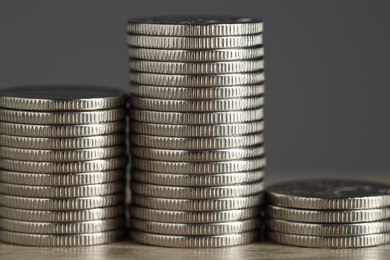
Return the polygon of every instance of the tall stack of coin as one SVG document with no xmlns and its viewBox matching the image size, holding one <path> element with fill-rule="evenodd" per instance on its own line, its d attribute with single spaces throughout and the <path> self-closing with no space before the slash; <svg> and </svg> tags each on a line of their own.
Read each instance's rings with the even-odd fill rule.
<svg viewBox="0 0 390 260">
<path fill-rule="evenodd" d="M 115 241 L 123 235 L 124 217 L 124 205 L 125 167 L 127 163 L 125 144 L 125 111 L 126 95 L 121 91 L 108 88 L 73 86 L 14 87 L 0 91 L 0 240 L 8 243 L 33 246 L 81 246 L 101 244 Z"/>
<path fill-rule="evenodd" d="M 147 244 L 172 247 L 221 247 L 249 243 L 257 238 L 260 222 L 258 215 L 262 197 L 265 160 L 263 142 L 263 114 L 264 72 L 262 37 L 263 25 L 260 20 L 249 18 L 205 17 L 174 17 L 131 20 L 128 24 L 127 42 L 129 46 L 131 93 L 131 126 L 132 184 L 131 229 L 128 234 L 136 241 Z"/>
<path fill-rule="evenodd" d="M 284 183 L 271 187 L 266 191 L 269 203 L 266 210 L 268 218 L 267 220 L 268 236 L 270 240 L 279 243 L 298 246 L 309 247 L 348 248 L 382 245 L 390 242 L 390 185 L 367 182 L 335 180 L 312 180 Z"/>
</svg>

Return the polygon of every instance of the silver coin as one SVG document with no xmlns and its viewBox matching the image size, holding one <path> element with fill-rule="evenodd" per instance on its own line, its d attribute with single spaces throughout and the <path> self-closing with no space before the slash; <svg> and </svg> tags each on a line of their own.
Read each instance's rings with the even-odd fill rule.
<svg viewBox="0 0 390 260">
<path fill-rule="evenodd" d="M 217 87 L 226 86 L 247 85 L 263 83 L 264 79 L 264 71 L 255 71 L 257 72 L 243 73 L 223 74 L 201 75 L 176 75 L 145 73 L 142 72 L 132 73 L 129 74 L 129 80 L 133 83 L 144 85 L 164 86 L 179 87 Z"/>
<path fill-rule="evenodd" d="M 208 248 L 223 247 L 239 245 L 245 244 L 253 242 L 257 239 L 259 235 L 259 231 L 253 232 L 247 232 L 243 233 L 222 235 L 214 236 L 179 236 L 169 235 L 155 234 L 139 231 L 134 230 L 130 230 L 129 235 L 134 241 L 145 244 L 158 246 L 171 247 L 196 248 Z"/>
<path fill-rule="evenodd" d="M 222 211 L 210 212 L 197 212 L 175 211 L 159 210 L 140 207 L 132 206 L 130 209 L 130 215 L 135 218 L 151 221 L 170 223 L 216 223 L 223 222 L 236 221 L 259 217 L 261 211 L 260 207 L 255 207 L 243 209 Z"/>
<path fill-rule="evenodd" d="M 177 174 L 161 173 L 142 171 L 135 169 L 131 169 L 131 176 L 132 180 L 151 184 L 171 186 L 187 187 L 200 186 L 220 186 L 241 184 L 245 183 L 249 183 L 262 180 L 264 176 L 264 170 L 261 169 L 248 172 L 225 173 L 219 174 L 202 174 L 198 175 L 194 174 Z"/>
<path fill-rule="evenodd" d="M 195 162 L 218 161 L 225 161 L 232 160 L 249 158 L 264 155 L 264 146 L 255 146 L 240 148 L 234 148 L 214 150 L 178 150 L 147 148 L 148 147 L 131 146 L 131 154 L 136 157 L 154 160 L 165 161 L 178 161 Z"/>
<path fill-rule="evenodd" d="M 87 246 L 104 244 L 111 243 L 118 240 L 122 239 L 124 236 L 124 231 L 121 229 L 117 230 L 97 233 L 81 234 L 54 235 L 31 234 L 5 231 L 0 232 L 0 240 L 7 243 L 19 245 L 30 246 L 55 247 L 82 246 Z"/>
<path fill-rule="evenodd" d="M 70 173 L 93 172 L 110 170 L 119 169 L 126 166 L 127 162 L 128 161 L 126 157 L 118 157 L 112 158 L 95 160 L 76 162 L 63 162 L 59 163 L 55 162 L 44 162 L 24 161 L 12 160 L 8 159 L 0 158 L 0 167 L 7 170 L 20 172 L 43 173 Z"/>
<path fill-rule="evenodd" d="M 376 246 L 386 244 L 390 242 L 390 233 L 375 234 L 359 236 L 333 237 L 311 236 L 305 236 L 289 234 L 282 233 L 278 232 L 268 231 L 267 234 L 268 238 L 273 242 L 289 245 L 307 247 L 330 248 L 352 248 L 365 247 Z"/>
<path fill-rule="evenodd" d="M 148 123 L 135 121 L 131 121 L 131 128 L 132 132 L 138 133 L 146 135 L 164 136 L 179 137 L 209 137 L 228 136 L 245 135 L 249 134 L 258 133 L 264 130 L 264 121 L 257 121 L 245 123 L 224 124 L 214 125 L 182 125 L 162 124 Z"/>
<path fill-rule="evenodd" d="M 48 112 L 28 111 L 16 110 L 0 109 L 0 120 L 2 121 L 18 123 L 27 124 L 47 124 L 51 125 L 62 124 L 91 124 L 103 123 L 121 120 L 125 118 L 126 114 L 125 109 L 121 108 L 120 109 L 102 110 L 93 111 L 73 112 L 63 112 L 65 111 L 57 112 Z"/>
<path fill-rule="evenodd" d="M 208 62 L 225 61 L 242 60 L 246 60 L 257 59 L 263 57 L 264 53 L 264 49 L 262 46 L 258 46 L 254 48 L 249 47 L 245 48 L 223 49 L 197 50 L 179 50 L 161 49 L 139 48 L 133 47 L 128 49 L 128 53 L 129 57 L 137 59 L 146 60 L 166 61 L 189 62 Z"/>
<path fill-rule="evenodd" d="M 37 198 L 21 197 L 5 195 L 0 195 L 0 205 L 6 207 L 21 209 L 36 210 L 63 211 L 69 211 L 89 209 L 99 208 L 112 206 L 117 205 L 123 203 L 125 198 L 124 194 L 121 193 L 117 194 L 101 196 L 90 197 L 70 198 L 60 199 L 44 198 Z"/>
<path fill-rule="evenodd" d="M 33 161 L 60 162 L 66 162 L 83 161 L 110 158 L 120 156 L 126 152 L 126 148 L 122 145 L 123 146 L 112 146 L 108 147 L 96 148 L 73 150 L 48 150 L 26 149 L 7 147 L 0 147 L 0 153 L 3 158 L 14 159 L 12 160 Z"/>
<path fill-rule="evenodd" d="M 0 183 L 0 193 L 2 194 L 25 197 L 42 198 L 69 198 L 86 197 L 99 196 L 117 193 L 120 192 L 124 192 L 125 182 L 112 182 L 114 183 L 96 184 L 92 185 L 60 187 L 40 186 L 18 185 L 16 184 Z"/>
<path fill-rule="evenodd" d="M 177 137 L 168 137 L 160 136 L 142 135 L 134 133 L 130 135 L 130 140 L 132 145 L 142 146 L 142 147 L 179 149 L 188 150 L 203 150 L 210 151 L 210 149 L 219 149 L 236 148 L 252 146 L 262 144 L 264 139 L 262 133 L 248 135 L 220 137 L 205 137 L 201 138 Z"/>
<path fill-rule="evenodd" d="M 163 17 L 135 19 L 128 21 L 127 30 L 130 34 L 134 34 L 168 36 L 216 36 L 257 34 L 263 32 L 263 22 L 259 19 L 244 17 L 227 17 L 222 16 L 218 17 L 210 17 L 204 16 L 202 17 Z"/>
<path fill-rule="evenodd" d="M 263 108 L 248 110 L 238 111 L 216 112 L 187 113 L 173 112 L 152 111 L 144 110 L 140 110 L 134 108 L 130 110 L 130 118 L 133 120 L 143 122 L 163 124 L 186 125 L 210 125 L 221 124 L 244 123 L 248 122 L 257 121 L 263 119 L 264 113 Z"/>
<path fill-rule="evenodd" d="M 71 138 L 37 137 L 39 138 L 33 137 L 16 136 L 8 135 L 0 135 L 0 145 L 9 147 L 31 149 L 56 149 L 60 150 L 71 149 L 80 149 L 95 148 L 111 146 L 122 144 L 124 144 L 125 140 L 125 133 L 120 134 L 104 135 L 97 136 L 77 137 Z"/>
<path fill-rule="evenodd" d="M 70 174 L 69 173 L 63 174 L 55 173 L 57 174 L 37 173 L 33 173 L 15 172 L 3 170 L 0 170 L 0 182 L 4 182 L 9 183 L 22 185 L 41 186 L 74 186 L 89 185 L 105 183 L 109 183 L 119 181 L 124 181 L 126 174 L 125 168 L 121 170 L 117 170 L 94 172 L 90 172 Z"/>
<path fill-rule="evenodd" d="M 366 181 L 344 180 L 307 180 L 305 181 L 300 181 L 284 183 L 269 187 L 267 194 L 270 203 L 285 207 L 309 209 L 319 209 L 323 210 L 328 209 L 372 209 L 390 206 L 390 186 L 385 184 Z"/>
<path fill-rule="evenodd" d="M 232 222 L 216 223 L 189 224 L 177 223 L 168 223 L 149 221 L 132 218 L 131 221 L 131 225 L 133 229 L 156 234 L 175 235 L 203 236 L 221 235 L 241 233 L 255 230 L 260 227 L 261 222 L 259 218 L 254 219 L 250 219 Z"/>
<path fill-rule="evenodd" d="M 4 122 L 0 122 L 0 134 L 11 135 L 15 136 L 36 137 L 80 137 L 89 136 L 104 135 L 116 133 L 125 131 L 126 125 L 125 121 L 116 121 L 114 122 L 110 122 L 99 124 L 71 125 L 39 125 L 21 124 Z"/>
<path fill-rule="evenodd" d="M 313 223 L 353 223 L 375 221 L 382 220 L 390 218 L 390 208 L 367 209 L 359 210 L 335 210 L 331 211 L 321 210 L 306 210 L 300 209 L 284 208 L 276 206 L 268 205 L 266 208 L 266 214 L 270 217 L 289 221 L 293 221 L 300 222 L 304 220 L 304 222 Z"/>
<path fill-rule="evenodd" d="M 373 234 L 384 233 L 388 233 L 390 230 L 390 221 L 388 220 L 372 222 L 358 223 L 348 223 L 326 224 L 308 223 L 294 222 L 286 221 L 278 219 L 267 219 L 267 228 L 274 231 L 298 235 L 319 236 L 331 237 L 348 236 L 353 236 Z"/>
<path fill-rule="evenodd" d="M 263 44 L 263 34 L 256 34 L 254 35 L 230 36 L 206 37 L 180 37 L 176 36 L 174 37 L 160 36 L 138 35 L 127 35 L 127 44 L 131 46 L 160 49 L 212 49 L 235 48 L 241 48 L 258 46 Z"/>
<path fill-rule="evenodd" d="M 143 196 L 135 194 L 132 195 L 132 203 L 139 206 L 154 209 L 160 210 L 177 211 L 189 211 L 193 212 L 202 211 L 218 211 L 233 210 L 242 209 L 260 206 L 263 200 L 263 194 L 259 193 L 251 196 L 231 198 L 207 199 L 200 200 L 188 199 L 178 199 L 160 198 Z"/>
<path fill-rule="evenodd" d="M 176 174 L 174 173 L 183 174 L 218 174 L 222 173 L 245 172 L 250 171 L 262 168 L 265 166 L 266 162 L 264 157 L 259 157 L 243 160 L 239 160 L 219 162 L 206 162 L 202 163 L 180 162 L 154 161 L 156 160 L 146 160 L 138 158 L 133 158 L 132 162 L 132 166 L 138 169 L 147 171 Z"/>
<path fill-rule="evenodd" d="M 3 230 L 15 232 L 34 234 L 47 234 L 51 235 L 62 234 L 79 234 L 92 233 L 103 232 L 123 228 L 125 222 L 123 217 L 119 217 L 117 218 L 80 222 L 59 223 L 39 222 L 30 222 L 22 221 L 0 218 L 0 228 Z"/>
<path fill-rule="evenodd" d="M 109 109 L 124 106 L 126 102 L 126 94 L 124 91 L 116 89 L 92 86 L 88 87 L 82 86 L 28 86 L 24 87 L 16 87 L 0 90 L 0 107 L 19 110 L 59 111 L 77 111 L 92 110 Z"/>
<path fill-rule="evenodd" d="M 244 110 L 251 109 L 262 107 L 264 104 L 264 100 L 263 96 L 253 97 L 248 98 L 230 99 L 206 100 L 187 100 L 155 99 L 131 96 L 130 101 L 131 106 L 141 109 L 150 110 L 160 111 L 187 112 L 196 112 L 203 111 L 201 112 L 226 111 Z"/>
<path fill-rule="evenodd" d="M 179 62 L 162 62 L 158 61 L 136 60 L 129 60 L 129 69 L 133 71 L 137 71 L 151 73 L 174 74 L 210 74 L 233 73 L 242 73 L 256 71 L 264 69 L 264 60 L 246 60 L 234 61 L 212 62 L 193 62 L 189 63 Z"/>
<path fill-rule="evenodd" d="M 89 221 L 100 220 L 118 217 L 119 216 L 123 216 L 125 212 L 125 208 L 124 205 L 118 205 L 109 207 L 89 209 L 85 210 L 67 211 L 53 211 L 31 210 L 20 209 L 14 208 L 4 207 L 0 207 L 0 217 L 3 218 L 32 222 L 53 222 L 57 223 L 76 222 Z"/>
<path fill-rule="evenodd" d="M 263 95 L 264 93 L 264 84 L 256 85 L 247 85 L 219 87 L 208 88 L 190 87 L 186 87 L 148 86 L 144 85 L 132 84 L 129 89 L 131 94 L 137 96 L 148 98 L 164 99 L 177 100 L 198 100 L 221 99 L 240 98 L 244 98 Z"/>
</svg>

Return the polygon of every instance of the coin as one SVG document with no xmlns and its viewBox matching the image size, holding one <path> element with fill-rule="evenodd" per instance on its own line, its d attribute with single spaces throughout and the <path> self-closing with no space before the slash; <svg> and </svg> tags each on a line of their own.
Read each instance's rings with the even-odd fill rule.
<svg viewBox="0 0 390 260">
<path fill-rule="evenodd" d="M 92 185 L 60 187 L 40 186 L 18 185 L 16 184 L 0 183 L 0 193 L 9 195 L 25 197 L 46 198 L 67 198 L 88 197 L 105 195 L 112 194 L 124 191 L 125 186 L 125 182 L 112 182 L 114 183 L 96 184 Z"/>
<path fill-rule="evenodd" d="M 347 223 L 327 224 L 307 223 L 293 222 L 276 219 L 267 219 L 267 228 L 274 231 L 298 235 L 321 236 L 331 237 L 348 236 L 353 236 L 373 234 L 382 233 L 388 233 L 390 230 L 390 221 L 388 220 L 372 222 L 356 223 Z"/>
<path fill-rule="evenodd" d="M 390 208 L 367 209 L 359 210 L 339 210 L 335 211 L 317 210 L 304 210 L 300 209 L 284 208 L 276 206 L 268 205 L 266 208 L 266 213 L 269 217 L 291 221 L 299 222 L 304 220 L 304 222 L 321 223 L 353 223 L 375 221 L 382 220 L 390 218 Z"/>
<path fill-rule="evenodd" d="M 24 161 L 12 160 L 8 159 L 0 158 L 0 167 L 4 169 L 12 171 L 38 173 L 68 173 L 91 172 L 102 171 L 118 169 L 126 166 L 127 162 L 127 157 L 115 157 L 117 158 L 112 158 L 95 160 L 75 162 L 63 162 L 59 163 L 55 162 L 44 162 Z"/>
<path fill-rule="evenodd" d="M 109 171 L 77 173 L 74 174 L 70 173 L 62 174 L 33 173 L 15 172 L 3 170 L 0 170 L 0 182 L 12 183 L 21 185 L 42 186 L 71 186 L 88 185 L 105 183 L 109 183 L 117 181 L 121 181 L 125 179 L 126 172 L 123 168 L 118 170 L 113 170 Z"/>
<path fill-rule="evenodd" d="M 120 229 L 118 230 L 97 233 L 81 234 L 54 235 L 31 234 L 5 231 L 0 232 L 0 240 L 7 243 L 28 246 L 58 247 L 79 246 L 87 246 L 103 244 L 111 243 L 120 239 L 124 237 L 124 231 Z"/>
<path fill-rule="evenodd" d="M 221 61 L 244 60 L 248 60 L 255 59 L 263 57 L 264 53 L 264 49 L 262 46 L 258 46 L 254 48 L 249 47 L 245 48 L 224 49 L 196 50 L 183 50 L 161 49 L 140 48 L 134 47 L 128 49 L 128 53 L 129 57 L 137 59 L 145 60 L 168 61 L 193 62 L 210 62 Z"/>
<path fill-rule="evenodd" d="M 124 215 L 125 209 L 124 205 L 118 205 L 109 207 L 89 209 L 85 210 L 67 211 L 52 211 L 30 210 L 21 209 L 5 207 L 0 207 L 0 217 L 5 218 L 23 221 L 34 222 L 54 222 L 59 223 L 89 221 L 106 219 L 113 218 Z"/>
<path fill-rule="evenodd" d="M 131 184 L 131 188 L 132 192 L 140 195 L 163 198 L 193 199 L 204 199 L 225 198 L 229 198 L 243 196 L 249 196 L 264 191 L 264 186 L 263 182 L 257 182 L 246 184 L 226 186 L 208 187 L 184 187 L 166 186 L 147 184 L 137 182 L 133 181 Z"/>
<path fill-rule="evenodd" d="M 136 157 L 154 160 L 167 161 L 205 162 L 208 161 L 223 161 L 241 159 L 256 157 L 264 154 L 264 147 L 259 145 L 255 146 L 240 148 L 234 148 L 214 150 L 183 150 L 159 149 L 134 146 L 131 147 L 131 154 Z"/>
<path fill-rule="evenodd" d="M 148 208 L 161 210 L 182 211 L 220 211 L 242 209 L 260 206 L 263 200 L 263 193 L 253 195 L 244 197 L 229 198 L 209 199 L 198 200 L 190 199 L 176 199 L 162 198 L 150 197 L 134 194 L 132 197 L 132 204 Z"/>
<path fill-rule="evenodd" d="M 245 135 L 249 134 L 258 133 L 264 130 L 264 121 L 257 121 L 245 123 L 224 124 L 214 125 L 179 125 L 163 124 L 147 123 L 135 121 L 131 121 L 131 128 L 132 132 L 138 133 L 146 135 L 164 136 L 179 137 L 209 137 L 228 136 Z"/>
<path fill-rule="evenodd" d="M 120 204 L 124 202 L 124 194 L 121 193 L 117 194 L 101 196 L 90 197 L 70 198 L 60 199 L 44 198 L 37 198 L 21 197 L 5 195 L 0 195 L 0 205 L 5 207 L 9 207 L 18 209 L 39 210 L 48 210 L 71 211 L 78 210 L 99 208 L 112 206 Z"/>
<path fill-rule="evenodd" d="M 234 210 L 230 210 L 210 212 L 195 212 L 177 211 L 159 210 L 140 207 L 132 206 L 130 209 L 130 213 L 133 218 L 144 219 L 144 220 L 161 222 L 170 223 L 213 223 L 235 221 L 248 219 L 253 218 L 259 216 L 261 211 L 260 207 L 255 207 L 243 209 Z"/>
<path fill-rule="evenodd" d="M 0 122 L 0 134 L 19 136 L 32 137 L 80 137 L 89 136 L 104 135 L 116 133 L 124 131 L 126 126 L 125 121 L 117 121 L 113 122 L 109 122 L 100 124 L 70 125 L 37 125 L 21 124 L 4 122 Z"/>
<path fill-rule="evenodd" d="M 140 35 L 131 35 L 127 34 L 127 44 L 130 46 L 159 49 L 212 49 L 235 48 L 240 48 L 257 46 L 263 44 L 263 39 L 262 34 L 235 36 L 202 37 L 176 37 Z"/>
<path fill-rule="evenodd" d="M 175 247 L 198 248 L 203 248 L 224 247 L 245 244 L 252 242 L 256 240 L 260 232 L 249 232 L 234 234 L 229 234 L 214 236 L 181 236 L 167 235 L 155 234 L 132 230 L 130 230 L 129 235 L 134 241 L 145 244 L 161 246 L 168 247 Z"/>
<path fill-rule="evenodd" d="M 243 160 L 239 160 L 219 162 L 206 162 L 202 163 L 180 162 L 154 161 L 156 160 L 146 160 L 138 158 L 133 158 L 132 163 L 133 167 L 142 170 L 156 172 L 160 172 L 184 174 L 216 174 L 223 173 L 244 172 L 262 168 L 264 167 L 266 162 L 264 157 L 259 157 Z"/>
<path fill-rule="evenodd" d="M 129 78 L 130 81 L 138 84 L 145 85 L 165 86 L 190 87 L 215 87 L 228 86 L 245 85 L 258 84 L 264 81 L 264 71 L 255 71 L 257 72 L 243 73 L 224 74 L 200 75 L 192 75 L 158 74 L 138 72 L 136 73 L 130 73 Z"/>
<path fill-rule="evenodd" d="M 97 220 L 81 222 L 58 223 L 40 222 L 30 222 L 22 221 L 0 218 L 0 228 L 3 230 L 15 232 L 34 234 L 48 234 L 52 235 L 59 234 L 77 234 L 92 233 L 108 231 L 123 228 L 125 222 L 123 217 L 119 217 L 115 218 L 102 220 Z"/>
<path fill-rule="evenodd" d="M 263 134 L 261 133 L 254 134 L 248 135 L 220 137 L 207 137 L 201 138 L 179 137 L 168 137 L 160 136 L 142 135 L 133 133 L 130 137 L 130 140 L 133 145 L 155 148 L 163 148 L 191 150 L 201 150 L 210 151 L 210 149 L 220 149 L 235 148 L 246 147 L 256 145 L 263 143 Z"/>
<path fill-rule="evenodd" d="M 264 176 L 264 170 L 261 169 L 248 172 L 225 173 L 219 174 L 202 174 L 198 175 L 194 174 L 176 174 L 162 173 L 142 171 L 135 169 L 131 169 L 131 176 L 132 180 L 133 180 L 145 183 L 160 185 L 175 186 L 185 187 L 188 186 L 219 186 L 240 184 L 245 183 L 249 183 L 262 180 Z"/>
<path fill-rule="evenodd" d="M 111 146 L 122 144 L 125 142 L 125 134 L 113 134 L 111 135 L 88 136 L 86 137 L 62 138 L 58 138 L 50 137 L 49 138 L 41 137 L 36 138 L 34 137 L 14 136 L 10 135 L 0 135 L 0 145 L 9 147 L 31 149 L 56 149 L 60 150 L 71 149 L 78 149 L 95 148 Z"/>
<path fill-rule="evenodd" d="M 352 248 L 363 247 L 376 246 L 386 244 L 390 242 L 390 233 L 375 234 L 359 236 L 333 237 L 311 236 L 305 236 L 297 235 L 268 231 L 267 235 L 270 240 L 274 242 L 289 245 L 308 247 L 337 248 Z"/>
<path fill-rule="evenodd" d="M 62 111 L 52 112 L 46 112 L 28 111 L 16 110 L 0 109 L 0 120 L 3 121 L 19 123 L 26 124 L 47 124 L 51 125 L 62 124 L 77 124 L 102 123 L 115 121 L 124 119 L 126 115 L 125 109 L 119 108 L 121 109 L 101 110 L 95 111 L 73 112 L 66 112 Z"/>
<path fill-rule="evenodd" d="M 88 87 L 84 86 L 74 86 L 36 86 L 14 87 L 6 89 L 2 89 L 0 92 L 0 107 L 19 110 L 59 111 L 77 111 L 92 110 L 109 109 L 124 106 L 126 102 L 126 93 L 121 90 L 111 88 L 92 86 Z"/>
<path fill-rule="evenodd" d="M 196 112 L 201 111 L 205 112 L 212 111 L 210 112 L 217 111 L 217 112 L 224 111 L 230 111 L 251 109 L 260 107 L 264 105 L 264 100 L 263 96 L 246 98 L 229 99 L 207 100 L 188 100 L 154 99 L 131 96 L 130 101 L 131 106 L 141 109 L 159 111 L 187 112 Z"/>
<path fill-rule="evenodd" d="M 248 122 L 257 121 L 263 119 L 264 113 L 263 108 L 248 110 L 237 111 L 217 112 L 182 113 L 178 112 L 169 112 L 155 111 L 141 110 L 133 108 L 130 111 L 130 119 L 142 122 L 154 123 L 182 125 L 208 125 L 221 124 L 244 123 Z"/>
<path fill-rule="evenodd" d="M 257 34 L 263 32 L 263 24 L 261 20 L 255 18 L 237 17 L 214 17 L 216 16 L 210 17 L 205 16 L 203 17 L 162 17 L 133 19 L 128 21 L 127 30 L 129 33 L 147 35 L 172 36 L 209 36 L 244 35 Z"/>
<path fill-rule="evenodd" d="M 88 149 L 70 150 L 46 150 L 26 149 L 7 147 L 0 147 L 0 154 L 3 156 L 1 157 L 15 160 L 30 161 L 62 162 L 85 161 L 89 160 L 104 159 L 119 156 L 124 154 L 126 150 L 125 146 L 110 146 L 112 147 L 92 148 Z"/>
<path fill-rule="evenodd" d="M 256 60 L 227 61 L 215 62 L 193 62 L 189 63 L 179 62 L 162 62 L 158 61 L 136 60 L 129 60 L 129 69 L 135 71 L 146 72 L 151 73 L 174 74 L 211 74 L 234 73 L 238 73 L 256 71 L 264 69 L 264 61 L 260 59 Z"/>
<path fill-rule="evenodd" d="M 245 232 L 252 231 L 259 228 L 261 222 L 260 219 L 250 219 L 238 221 L 231 222 L 217 223 L 188 224 L 176 223 L 168 223 L 160 222 L 148 221 L 132 218 L 131 221 L 131 225 L 133 229 L 156 234 L 175 235 L 185 235 L 196 236 L 200 235 L 204 236 L 219 235 L 240 233 Z"/>
<path fill-rule="evenodd" d="M 268 199 L 271 204 L 287 207 L 309 209 L 319 209 L 323 210 L 328 209 L 334 210 L 339 209 L 372 209 L 390 206 L 390 186 L 385 184 L 364 181 L 348 180 L 309 180 L 305 181 L 300 181 L 284 183 L 270 187 L 267 192 Z"/>
</svg>

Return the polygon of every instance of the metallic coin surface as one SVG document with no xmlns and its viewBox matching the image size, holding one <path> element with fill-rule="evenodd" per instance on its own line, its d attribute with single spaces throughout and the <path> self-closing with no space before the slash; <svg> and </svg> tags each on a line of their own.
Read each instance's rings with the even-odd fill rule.
<svg viewBox="0 0 390 260">
<path fill-rule="evenodd" d="M 267 216 L 274 218 L 290 221 L 314 223 L 354 223 L 374 221 L 382 220 L 390 218 L 390 208 L 367 209 L 359 210 L 336 210 L 332 211 L 322 210 L 309 210 L 286 208 L 270 205 L 266 205 L 266 212 Z"/>
<path fill-rule="evenodd" d="M 366 181 L 344 180 L 309 180 L 305 181 L 300 181 L 284 183 L 269 187 L 267 194 L 269 200 L 271 204 L 278 205 L 284 207 L 311 209 L 371 209 L 390 206 L 390 186 L 385 184 Z"/>
<path fill-rule="evenodd" d="M 300 235 L 333 237 L 346 236 L 354 236 L 374 234 L 383 233 L 388 233 L 390 230 L 390 221 L 386 220 L 373 222 L 357 223 L 344 223 L 328 224 L 306 223 L 286 221 L 278 219 L 266 219 L 267 229 L 279 232 Z"/>
<path fill-rule="evenodd" d="M 223 222 L 236 221 L 259 217 L 261 211 L 260 207 L 255 207 L 243 209 L 209 212 L 197 212 L 175 211 L 159 210 L 133 206 L 130 209 L 130 215 L 135 218 L 151 221 L 170 223 L 216 223 Z"/>
<path fill-rule="evenodd" d="M 104 244 L 111 243 L 118 240 L 122 239 L 124 236 L 124 231 L 121 229 L 118 230 L 103 232 L 84 234 L 51 235 L 33 234 L 21 233 L 5 231 L 0 232 L 0 240 L 7 243 L 28 246 L 56 247 L 81 246 L 87 246 Z"/>
<path fill-rule="evenodd" d="M 59 111 L 77 111 L 92 110 L 109 109 L 119 107 L 125 105 L 126 101 L 126 93 L 121 90 L 110 88 L 92 86 L 88 87 L 84 86 L 27 86 L 25 87 L 14 87 L 1 90 L 0 95 L 0 107 L 19 110 Z"/>
<path fill-rule="evenodd" d="M 91 111 L 73 112 L 59 111 L 51 112 L 29 111 L 16 110 L 0 109 L 0 120 L 2 121 L 18 123 L 25 124 L 46 124 L 50 125 L 65 124 L 94 124 L 103 123 L 121 120 L 125 118 L 126 112 L 124 108 L 118 108 L 120 109 L 101 110 Z"/>
<path fill-rule="evenodd" d="M 65 162 L 82 161 L 111 158 L 119 156 L 124 155 L 127 147 L 123 146 L 114 146 L 98 148 L 83 149 L 73 150 L 47 150 L 27 149 L 7 147 L 0 147 L 0 154 L 3 156 L 1 157 L 15 160 L 30 161 L 60 162 Z"/>
<path fill-rule="evenodd" d="M 263 194 L 259 193 L 251 196 L 244 197 L 230 198 L 208 199 L 199 200 L 183 199 L 174 199 L 164 198 L 148 197 L 135 194 L 132 196 L 132 200 L 133 204 L 143 207 L 160 210 L 183 211 L 218 211 L 233 210 L 242 209 L 260 206 L 263 200 Z"/>
<path fill-rule="evenodd" d="M 30 222 L 0 218 L 0 228 L 3 230 L 15 232 L 34 234 L 48 234 L 52 235 L 59 234 L 75 234 L 94 233 L 115 230 L 123 228 L 125 222 L 123 217 L 117 217 L 117 218 L 79 222 L 63 223 L 36 222 Z"/>
<path fill-rule="evenodd" d="M 222 235 L 214 236 L 179 236 L 169 235 L 155 234 L 139 231 L 134 230 L 130 230 L 129 235 L 134 241 L 145 244 L 168 247 L 198 248 L 208 248 L 223 247 L 239 245 L 250 243 L 256 240 L 259 235 L 259 231 L 253 232 L 249 232 L 233 234 Z"/>
<path fill-rule="evenodd" d="M 238 184 L 249 183 L 262 180 L 264 176 L 264 170 L 261 169 L 248 172 L 225 173 L 219 174 L 176 174 L 162 173 L 142 171 L 135 169 L 131 169 L 131 176 L 132 180 L 140 182 L 159 185 L 174 186 L 184 187 L 203 186 L 215 186 L 234 185 Z"/>
<path fill-rule="evenodd" d="M 119 181 L 124 181 L 126 174 L 125 168 L 121 170 L 117 170 L 94 172 L 90 172 L 70 174 L 68 173 L 64 174 L 54 173 L 56 174 L 38 173 L 29 173 L 8 171 L 4 170 L 0 170 L 0 182 L 10 183 L 15 184 L 23 185 L 40 186 L 76 186 L 98 184 L 105 183 L 109 183 Z"/>
<path fill-rule="evenodd" d="M 277 243 L 289 245 L 307 247 L 330 248 L 356 248 L 363 247 L 376 246 L 386 244 L 390 242 L 390 233 L 375 234 L 359 236 L 333 237 L 311 236 L 305 236 L 289 234 L 282 233 L 278 232 L 268 231 L 267 235 L 270 240 Z"/>
</svg>

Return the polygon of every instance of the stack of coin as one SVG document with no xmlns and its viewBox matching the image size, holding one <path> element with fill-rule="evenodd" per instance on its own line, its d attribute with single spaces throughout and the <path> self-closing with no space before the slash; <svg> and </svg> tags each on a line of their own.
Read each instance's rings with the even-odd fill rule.
<svg viewBox="0 0 390 260">
<path fill-rule="evenodd" d="M 263 102 L 264 86 L 262 34 L 263 26 L 262 21 L 251 18 L 206 17 L 174 17 L 131 20 L 128 24 L 127 42 L 129 46 L 131 93 L 130 101 L 132 170 L 131 175 L 132 200 L 130 236 L 136 241 L 147 244 L 172 247 L 218 247 L 244 244 L 256 240 L 260 223 L 258 216 L 262 197 L 265 160 L 263 142 Z"/>
<path fill-rule="evenodd" d="M 310 247 L 346 248 L 375 246 L 390 243 L 390 186 L 382 184 L 367 182 L 336 180 L 309 180 L 284 183 L 270 187 L 267 191 L 267 197 L 270 204 L 266 207 L 267 221 L 267 234 L 270 240 L 278 243 L 297 246 Z"/>
<path fill-rule="evenodd" d="M 73 86 L 33 86 L 12 88 L 0 91 L 0 240 L 8 243 L 33 246 L 81 246 L 101 244 L 117 240 L 123 235 L 124 217 L 124 204 L 125 168 L 127 163 L 125 141 L 126 94 L 121 91 L 108 88 Z"/>
</svg>

